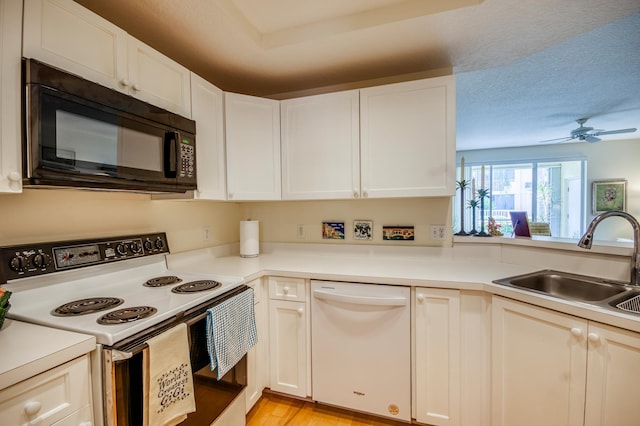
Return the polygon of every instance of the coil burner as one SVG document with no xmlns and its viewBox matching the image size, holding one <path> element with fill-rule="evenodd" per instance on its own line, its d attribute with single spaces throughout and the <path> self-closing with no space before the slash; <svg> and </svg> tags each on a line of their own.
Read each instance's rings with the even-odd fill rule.
<svg viewBox="0 0 640 426">
<path fill-rule="evenodd" d="M 117 306 L 123 303 L 123 299 L 111 297 L 97 297 L 91 298 L 82 299 L 63 304 L 50 313 L 55 316 L 72 316 L 83 315 L 101 311 Z"/>
<path fill-rule="evenodd" d="M 213 280 L 198 280 L 196 281 L 188 282 L 175 287 L 170 290 L 174 293 L 190 293 L 204 291 L 217 288 L 221 286 L 221 283 Z"/>
<path fill-rule="evenodd" d="M 105 325 L 121 324 L 131 322 L 151 316 L 157 312 L 157 308 L 146 306 L 139 306 L 135 307 L 128 307 L 106 313 L 97 319 L 98 324 Z"/>
<path fill-rule="evenodd" d="M 144 283 L 144 286 L 151 287 L 160 287 L 168 285 L 178 284 L 183 280 L 176 276 L 162 276 L 150 279 Z"/>
</svg>

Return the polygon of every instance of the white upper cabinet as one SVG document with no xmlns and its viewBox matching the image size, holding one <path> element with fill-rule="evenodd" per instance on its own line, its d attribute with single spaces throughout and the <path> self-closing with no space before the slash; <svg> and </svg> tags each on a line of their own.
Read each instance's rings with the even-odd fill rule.
<svg viewBox="0 0 640 426">
<path fill-rule="evenodd" d="M 282 199 L 335 199 L 356 198 L 360 197 L 359 144 L 359 90 L 346 91 L 286 100 L 281 102 L 282 144 Z"/>
<path fill-rule="evenodd" d="M 128 35 L 125 31 L 71 0 L 25 0 L 24 17 L 23 56 L 36 59 L 110 88 L 121 91 L 165 109 L 187 117 L 191 117 L 190 82 L 190 71 L 136 39 Z"/>
<path fill-rule="evenodd" d="M 20 128 L 21 116 L 21 60 L 22 0 L 1 0 L 0 5 L 0 71 L 0 130 L 0 192 L 19 193 L 22 189 L 21 154 L 21 132 Z"/>
<path fill-rule="evenodd" d="M 226 180 L 224 130 L 224 92 L 196 74 L 192 74 L 191 78 L 192 104 L 192 117 L 196 122 L 196 158 L 197 162 L 196 167 L 198 180 L 197 187 L 194 197 L 201 199 L 226 200 Z"/>
<path fill-rule="evenodd" d="M 442 196 L 455 195 L 455 82 L 452 76 L 427 79 L 368 88 L 360 90 L 360 140 L 362 196 L 372 198 L 395 197 Z"/>
<path fill-rule="evenodd" d="M 227 183 L 228 199 L 232 201 L 251 200 L 279 200 L 281 195 L 280 140 L 280 105 L 279 101 L 232 93 L 225 93 L 225 121 L 227 164 Z"/>
</svg>

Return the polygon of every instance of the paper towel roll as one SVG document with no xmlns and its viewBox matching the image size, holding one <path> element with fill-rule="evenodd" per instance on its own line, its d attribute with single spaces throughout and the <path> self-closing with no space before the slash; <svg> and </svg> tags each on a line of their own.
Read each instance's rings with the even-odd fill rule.
<svg viewBox="0 0 640 426">
<path fill-rule="evenodd" d="M 241 257 L 257 257 L 259 254 L 259 221 L 257 220 L 240 221 L 240 253 Z"/>
</svg>

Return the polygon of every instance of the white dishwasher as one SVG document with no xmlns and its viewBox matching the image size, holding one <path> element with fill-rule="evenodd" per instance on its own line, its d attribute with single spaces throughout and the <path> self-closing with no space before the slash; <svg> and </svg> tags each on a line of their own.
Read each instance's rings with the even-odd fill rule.
<svg viewBox="0 0 640 426">
<path fill-rule="evenodd" d="M 311 320 L 312 334 L 312 396 L 315 401 L 409 422 L 411 418 L 410 400 L 411 396 L 410 337 L 410 291 L 409 287 L 311 280 Z"/>
</svg>

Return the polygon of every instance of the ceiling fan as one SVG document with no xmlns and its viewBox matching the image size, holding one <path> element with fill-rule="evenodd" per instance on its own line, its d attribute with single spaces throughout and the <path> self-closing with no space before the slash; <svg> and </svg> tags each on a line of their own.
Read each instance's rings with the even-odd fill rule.
<svg viewBox="0 0 640 426">
<path fill-rule="evenodd" d="M 570 136 L 566 137 L 541 141 L 541 143 L 553 142 L 554 141 L 567 142 L 573 140 L 586 141 L 592 143 L 597 142 L 602 140 L 597 136 L 626 133 L 631 133 L 636 131 L 636 128 L 632 128 L 613 130 L 606 131 L 604 130 L 597 129 L 583 125 L 587 122 L 588 118 L 581 118 L 575 121 L 578 123 L 579 127 L 570 132 Z"/>
</svg>

